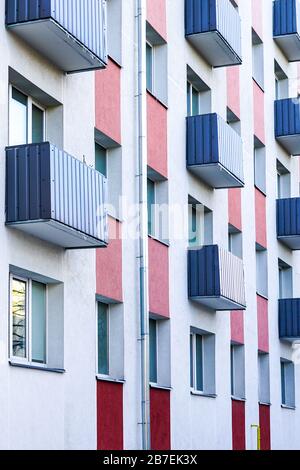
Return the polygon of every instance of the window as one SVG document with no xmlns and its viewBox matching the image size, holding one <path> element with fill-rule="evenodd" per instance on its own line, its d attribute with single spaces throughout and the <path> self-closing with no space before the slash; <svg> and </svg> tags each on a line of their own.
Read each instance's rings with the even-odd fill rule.
<svg viewBox="0 0 300 470">
<path fill-rule="evenodd" d="M 289 299 L 293 298 L 293 274 L 292 267 L 287 264 L 281 260 L 280 259 L 278 263 L 279 279 L 279 299 Z"/>
<path fill-rule="evenodd" d="M 45 111 L 38 103 L 34 102 L 32 98 L 24 94 L 11 85 L 10 90 L 9 123 L 9 145 L 20 145 L 34 143 L 39 143 L 45 141 Z"/>
<path fill-rule="evenodd" d="M 198 90 L 189 82 L 187 82 L 187 116 L 195 116 L 200 114 L 200 94 Z"/>
<path fill-rule="evenodd" d="M 270 381 L 269 358 L 269 353 L 259 352 L 258 355 L 258 386 L 259 403 L 266 404 L 270 404 Z"/>
<path fill-rule="evenodd" d="M 280 364 L 281 368 L 281 387 L 282 405 L 291 408 L 295 408 L 295 372 L 294 363 L 286 360 L 282 358 Z"/>
<path fill-rule="evenodd" d="M 275 84 L 275 99 L 278 100 L 288 98 L 289 94 L 288 86 L 289 87 L 288 81 L 288 77 L 278 63 L 275 60 L 274 64 Z"/>
<path fill-rule="evenodd" d="M 229 224 L 228 227 L 228 251 L 234 255 L 240 258 L 244 257 L 243 256 L 242 235 L 242 233 L 237 229 L 236 228 Z"/>
<path fill-rule="evenodd" d="M 147 183 L 147 195 L 148 215 L 148 234 L 154 236 L 155 230 L 154 224 L 155 220 L 155 182 L 154 182 L 148 178 Z"/>
<path fill-rule="evenodd" d="M 277 161 L 277 195 L 278 199 L 289 198 L 291 197 L 291 175 L 290 173 L 278 159 Z"/>
<path fill-rule="evenodd" d="M 153 47 L 148 43 L 146 43 L 146 82 L 147 90 L 151 92 L 153 92 Z"/>
<path fill-rule="evenodd" d="M 46 348 L 47 326 L 47 285 L 28 279 L 11 276 L 10 327 L 11 336 L 10 343 L 10 357 L 27 363 L 46 364 L 47 360 Z"/>
<path fill-rule="evenodd" d="M 232 343 L 230 351 L 231 353 L 231 393 L 232 397 L 241 399 L 245 399 L 245 363 L 244 346 L 239 344 Z"/>
<path fill-rule="evenodd" d="M 109 320 L 108 309 L 109 309 L 108 305 L 99 302 L 98 305 L 98 373 L 102 375 L 109 375 Z"/>
<path fill-rule="evenodd" d="M 264 48 L 263 44 L 261 40 L 255 31 L 252 28 L 252 50 L 253 72 L 253 78 L 259 86 L 263 89 L 264 87 Z"/>
<path fill-rule="evenodd" d="M 195 200 L 190 196 L 188 200 L 189 226 L 189 246 L 193 247 L 205 245 L 209 245 L 213 243 L 213 215 L 212 211 L 200 203 Z"/>
<path fill-rule="evenodd" d="M 190 338 L 190 386 L 193 391 L 209 395 L 215 395 L 215 335 L 207 332 L 203 332 L 196 329 L 191 329 Z"/>
<path fill-rule="evenodd" d="M 254 149 L 254 165 L 255 181 L 255 185 L 259 190 L 265 194 L 266 192 L 266 153 L 265 148 L 261 143 L 257 142 L 255 142 Z"/>
<path fill-rule="evenodd" d="M 257 294 L 263 297 L 268 298 L 268 255 L 267 250 L 260 248 L 257 244 L 256 251 L 256 288 Z"/>
<path fill-rule="evenodd" d="M 95 143 L 95 169 L 106 177 L 107 177 L 107 150 L 101 146 L 97 143 Z"/>
<path fill-rule="evenodd" d="M 149 324 L 149 341 L 150 363 L 150 382 L 156 384 L 157 382 L 157 321 L 152 319 L 150 319 Z"/>
</svg>

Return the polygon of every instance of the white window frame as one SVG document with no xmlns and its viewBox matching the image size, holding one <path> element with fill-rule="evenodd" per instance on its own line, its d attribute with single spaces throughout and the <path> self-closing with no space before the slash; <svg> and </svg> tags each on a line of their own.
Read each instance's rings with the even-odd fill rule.
<svg viewBox="0 0 300 470">
<path fill-rule="evenodd" d="M 46 356 L 45 359 L 45 363 L 36 362 L 32 360 L 32 282 L 36 280 L 29 278 L 25 278 L 11 273 L 10 276 L 9 303 L 9 359 L 14 363 L 32 366 L 32 367 L 47 368 L 48 360 L 48 285 L 41 282 L 41 284 L 45 285 L 46 291 L 45 293 L 46 297 L 46 310 L 45 314 L 46 318 L 45 345 Z M 26 358 L 22 358 L 13 355 L 13 327 L 12 304 L 12 298 L 13 300 L 12 292 L 13 280 L 21 281 L 26 283 L 26 300 L 25 304 L 26 308 Z"/>
<path fill-rule="evenodd" d="M 150 90 L 148 87 L 147 85 L 146 87 L 148 92 L 149 92 L 152 94 L 154 94 L 155 90 L 155 46 L 152 45 L 147 39 L 146 42 L 146 46 L 149 46 L 151 49 L 151 73 L 152 71 L 151 78 L 151 82 L 152 86 Z M 147 77 L 147 72 L 146 75 Z"/>
<path fill-rule="evenodd" d="M 205 394 L 204 373 L 204 335 L 199 334 L 191 331 L 190 335 L 192 338 L 192 347 L 193 369 L 193 384 L 194 385 L 190 386 L 191 391 L 200 394 Z M 196 338 L 197 336 L 201 336 L 202 340 L 202 383 L 203 385 L 202 390 L 198 390 L 197 387 L 197 359 L 196 342 Z"/>
<path fill-rule="evenodd" d="M 96 361 L 95 365 L 96 369 L 96 375 L 97 377 L 106 379 L 110 377 L 111 376 L 110 369 L 111 348 L 110 333 L 110 306 L 109 304 L 105 304 L 105 302 L 101 302 L 100 300 L 96 302 L 96 329 L 95 327 L 96 335 Z M 108 374 L 105 374 L 99 373 L 98 352 L 99 351 L 98 344 L 98 304 L 100 304 L 101 303 L 107 306 L 108 326 L 108 352 L 107 350 L 108 358 Z"/>
<path fill-rule="evenodd" d="M 42 105 L 37 102 L 29 95 L 14 85 L 13 84 L 9 84 L 9 126 L 11 125 L 11 112 L 12 92 L 13 88 L 15 89 L 27 97 L 27 131 L 26 129 L 27 142 L 24 142 L 24 144 L 32 144 L 32 107 L 33 105 L 40 109 L 43 113 L 43 141 L 47 140 L 46 139 L 46 109 Z M 15 145 L 9 140 L 9 145 Z"/>
<path fill-rule="evenodd" d="M 158 370 L 159 364 L 158 359 L 158 321 L 160 321 L 153 318 L 150 318 L 150 320 L 154 320 L 155 321 L 156 339 L 156 349 L 155 353 L 156 357 L 156 375 L 157 381 L 155 382 L 153 382 L 149 381 L 150 385 L 157 385 L 159 381 L 158 380 Z M 149 356 L 149 367 L 150 365 L 150 354 Z"/>
<path fill-rule="evenodd" d="M 201 112 L 201 93 L 188 79 L 187 82 L 187 87 L 189 87 L 189 98 L 190 114 L 188 114 L 188 108 L 187 110 L 187 114 L 189 117 L 194 116 L 193 113 L 193 89 L 197 92 L 198 96 L 198 116 Z"/>
</svg>

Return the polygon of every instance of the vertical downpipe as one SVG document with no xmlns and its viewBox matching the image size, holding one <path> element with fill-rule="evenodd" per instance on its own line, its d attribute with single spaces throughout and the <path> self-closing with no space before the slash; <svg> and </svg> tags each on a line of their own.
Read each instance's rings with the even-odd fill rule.
<svg viewBox="0 0 300 470">
<path fill-rule="evenodd" d="M 138 257 L 139 263 L 140 310 L 140 334 L 141 356 L 141 408 L 142 446 L 143 450 L 150 450 L 150 407 L 149 384 L 149 304 L 148 281 L 148 226 L 147 203 L 147 107 L 146 84 L 146 0 L 136 0 L 136 10 L 137 32 L 138 43 L 137 44 L 137 76 L 138 83 L 137 102 L 138 144 L 138 174 L 139 212 L 139 253 Z"/>
</svg>

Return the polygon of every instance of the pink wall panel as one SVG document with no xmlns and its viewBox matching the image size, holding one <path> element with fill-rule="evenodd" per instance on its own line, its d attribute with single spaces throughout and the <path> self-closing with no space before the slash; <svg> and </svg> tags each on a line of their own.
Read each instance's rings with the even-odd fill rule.
<svg viewBox="0 0 300 470">
<path fill-rule="evenodd" d="M 123 385 L 121 384 L 111 382 L 97 381 L 97 450 L 123 450 Z"/>
<path fill-rule="evenodd" d="M 147 0 L 147 20 L 155 30 L 159 33 L 162 38 L 166 40 L 167 36 L 166 23 L 166 0 Z"/>
<path fill-rule="evenodd" d="M 240 71 L 239 67 L 235 66 L 233 67 L 228 67 L 227 70 L 227 105 L 230 110 L 240 119 Z"/>
<path fill-rule="evenodd" d="M 240 401 L 232 400 L 232 446 L 233 450 L 245 450 L 246 448 L 245 423 L 245 402 Z"/>
<path fill-rule="evenodd" d="M 271 439 L 270 418 L 270 406 L 264 405 L 259 405 L 259 416 L 261 431 L 261 450 L 264 451 L 271 450 Z"/>
<path fill-rule="evenodd" d="M 96 293 L 109 299 L 121 302 L 122 300 L 122 241 L 121 237 L 122 229 L 120 222 L 116 221 L 115 219 L 109 218 L 109 234 L 110 240 L 107 248 L 101 248 L 96 250 Z"/>
<path fill-rule="evenodd" d="M 229 219 L 229 223 L 241 231 L 242 229 L 242 220 L 241 199 L 241 190 L 239 189 L 229 189 L 228 192 L 228 203 Z"/>
<path fill-rule="evenodd" d="M 263 247 L 267 249 L 267 241 L 266 218 L 266 196 L 262 193 L 255 187 L 255 207 L 256 229 L 256 242 Z"/>
<path fill-rule="evenodd" d="M 240 344 L 244 344 L 244 316 L 243 311 L 232 311 L 231 314 L 231 340 L 235 342 Z"/>
<path fill-rule="evenodd" d="M 253 89 L 254 111 L 254 134 L 264 145 L 265 141 L 265 123 L 264 100 L 264 93 L 253 79 Z"/>
<path fill-rule="evenodd" d="M 147 96 L 147 121 L 148 143 L 148 165 L 157 172 L 164 177 L 167 178 L 168 173 L 167 154 L 167 109 L 158 101 L 154 97 L 148 93 Z"/>
<path fill-rule="evenodd" d="M 96 72 L 95 80 L 96 94 L 95 100 L 96 102 L 96 120 L 95 124 L 96 128 L 112 139 L 117 143 L 121 143 L 121 102 L 120 98 L 121 76 L 121 69 L 116 63 L 109 59 L 107 68 L 104 70 L 100 70 Z"/>
<path fill-rule="evenodd" d="M 151 388 L 150 391 L 150 411 L 151 433 L 151 449 L 159 451 L 160 450 L 170 450 L 171 448 L 170 416 L 170 391 L 166 390 L 162 390 Z"/>
<path fill-rule="evenodd" d="M 252 0 L 252 24 L 254 29 L 261 39 L 263 39 L 263 17 L 262 0 Z"/>
<path fill-rule="evenodd" d="M 257 317 L 258 339 L 258 351 L 269 353 L 269 337 L 268 314 L 268 300 L 258 295 L 257 296 Z"/>
<path fill-rule="evenodd" d="M 149 309 L 151 313 L 163 316 L 169 318 L 169 250 L 167 246 L 149 237 Z"/>
</svg>

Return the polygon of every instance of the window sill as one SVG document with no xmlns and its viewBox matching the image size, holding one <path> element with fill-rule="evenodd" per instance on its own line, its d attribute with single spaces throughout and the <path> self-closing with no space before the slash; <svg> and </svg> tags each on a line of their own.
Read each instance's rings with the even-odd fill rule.
<svg viewBox="0 0 300 470">
<path fill-rule="evenodd" d="M 265 406 L 269 406 L 270 408 L 271 404 L 270 402 L 265 402 L 259 401 L 259 405 Z"/>
<path fill-rule="evenodd" d="M 165 241 L 160 239 L 154 235 L 150 234 L 148 234 L 148 237 L 153 240 L 158 242 L 167 247 L 170 247 L 170 245 L 169 241 Z"/>
<path fill-rule="evenodd" d="M 281 408 L 284 409 L 294 411 L 296 410 L 296 406 L 292 406 L 281 404 Z"/>
<path fill-rule="evenodd" d="M 167 110 L 168 110 L 168 105 L 166 104 L 161 100 L 151 91 L 147 88 L 147 93 L 152 97 L 159 103 Z"/>
<path fill-rule="evenodd" d="M 235 396 L 231 396 L 231 400 L 233 401 L 242 402 L 246 402 L 246 398 L 237 397 Z"/>
<path fill-rule="evenodd" d="M 169 391 L 173 390 L 171 389 L 173 388 L 169 386 L 165 386 L 157 384 L 150 382 L 150 388 L 162 390 Z"/>
<path fill-rule="evenodd" d="M 97 373 L 96 378 L 97 381 L 110 382 L 116 383 L 123 384 L 126 382 L 125 379 L 115 378 L 109 376 L 105 376 Z"/>
<path fill-rule="evenodd" d="M 209 394 L 201 392 L 195 391 L 196 390 L 191 390 L 190 393 L 191 395 L 196 396 L 209 398 L 213 398 L 213 399 L 217 398 L 217 395 L 215 394 Z"/>
<path fill-rule="evenodd" d="M 9 360 L 9 365 L 13 367 L 28 369 L 54 373 L 61 374 L 65 373 L 66 371 L 67 370 L 63 369 L 50 368 L 46 366 L 41 366 L 23 363 L 21 363 L 11 360 Z"/>
</svg>

